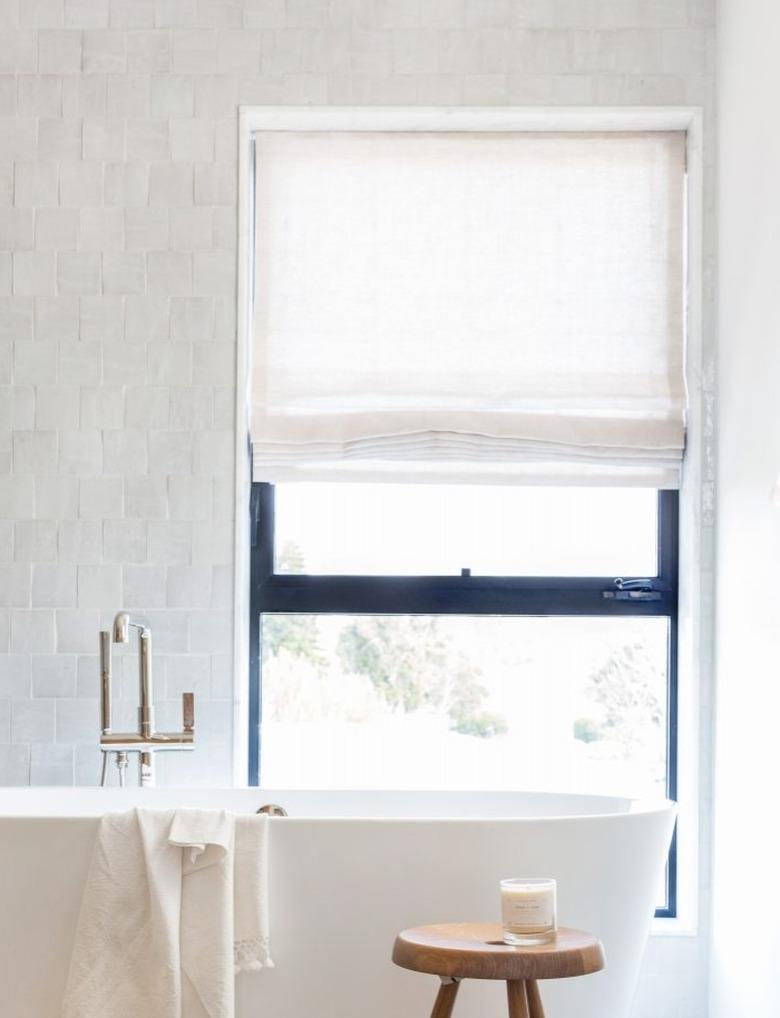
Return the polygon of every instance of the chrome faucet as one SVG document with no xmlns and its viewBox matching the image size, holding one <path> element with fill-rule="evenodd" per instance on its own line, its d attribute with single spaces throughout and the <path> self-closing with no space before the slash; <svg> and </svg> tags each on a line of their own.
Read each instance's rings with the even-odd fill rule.
<svg viewBox="0 0 780 1018">
<path fill-rule="evenodd" d="M 108 754 L 115 753 L 121 786 L 123 785 L 128 753 L 139 753 L 139 784 L 143 787 L 155 786 L 155 753 L 161 751 L 191 751 L 194 746 L 194 693 L 184 693 L 182 697 L 183 715 L 182 732 L 160 733 L 155 730 L 155 713 L 153 698 L 151 643 L 151 631 L 145 620 L 132 618 L 127 612 L 120 612 L 115 617 L 111 631 L 100 631 L 101 703 L 101 724 L 100 747 L 104 755 L 102 784 L 105 784 Z M 116 733 L 112 731 L 111 708 L 112 643 L 129 643 L 131 628 L 139 631 L 139 688 L 138 731 L 131 733 Z"/>
</svg>

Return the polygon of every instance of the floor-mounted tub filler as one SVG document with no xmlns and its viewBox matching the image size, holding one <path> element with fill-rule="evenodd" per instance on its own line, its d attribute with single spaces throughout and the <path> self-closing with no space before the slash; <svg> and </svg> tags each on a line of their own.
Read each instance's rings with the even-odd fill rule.
<svg viewBox="0 0 780 1018">
<path fill-rule="evenodd" d="M 320 792 L 247 789 L 0 789 L 0 978 L 3 1018 L 58 1018 L 81 898 L 99 815 L 143 805 L 151 808 L 198 807 L 253 812 L 266 803 L 280 803 L 290 815 L 270 817 L 270 900 L 274 969 L 238 977 L 236 1018 L 303 1018 L 314 1013 L 325 1018 L 390 1018 L 427 1014 L 431 1004 L 428 982 L 393 966 L 389 956 L 398 930 L 434 922 L 498 919 L 500 878 L 533 874 L 557 877 L 559 922 L 594 932 L 605 944 L 606 969 L 588 978 L 551 981 L 544 989 L 548 1013 L 559 1018 L 629 1018 L 631 1003 L 674 823 L 673 803 L 646 804 L 608 797 L 510 793 Z M 490 982 L 469 981 L 458 1000 L 458 1018 L 475 1018 L 504 1013 L 503 987 Z"/>
</svg>

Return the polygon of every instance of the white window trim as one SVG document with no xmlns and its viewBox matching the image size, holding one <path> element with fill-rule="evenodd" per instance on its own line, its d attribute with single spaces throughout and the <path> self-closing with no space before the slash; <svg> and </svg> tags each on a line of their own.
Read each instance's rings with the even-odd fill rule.
<svg viewBox="0 0 780 1018">
<path fill-rule="evenodd" d="M 700 381 L 702 374 L 702 110 L 698 107 L 456 107 L 452 108 L 342 107 L 239 107 L 237 355 L 236 360 L 236 435 L 234 603 L 234 784 L 245 785 L 247 770 L 249 578 L 250 540 L 248 510 L 251 475 L 248 446 L 250 399 L 252 319 L 251 309 L 254 257 L 253 230 L 252 141 L 255 134 L 264 131 L 538 131 L 686 131 L 687 143 L 687 373 L 689 381 L 688 444 L 680 502 L 680 583 L 678 693 L 679 697 L 678 818 L 678 918 L 654 920 L 654 935 L 696 935 L 698 923 L 701 858 L 699 842 L 699 711 L 707 677 L 702 674 L 704 578 L 701 564 L 699 523 L 703 480 L 703 409 Z"/>
</svg>

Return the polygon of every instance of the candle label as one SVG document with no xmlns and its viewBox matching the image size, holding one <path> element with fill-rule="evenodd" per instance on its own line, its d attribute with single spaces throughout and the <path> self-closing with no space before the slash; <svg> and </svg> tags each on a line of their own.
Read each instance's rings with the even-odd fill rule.
<svg viewBox="0 0 780 1018">
<path fill-rule="evenodd" d="M 518 889 L 510 891 L 504 890 L 502 894 L 502 920 L 506 926 L 528 930 L 549 929 L 554 926 L 554 898 L 548 889 L 542 890 Z"/>
</svg>

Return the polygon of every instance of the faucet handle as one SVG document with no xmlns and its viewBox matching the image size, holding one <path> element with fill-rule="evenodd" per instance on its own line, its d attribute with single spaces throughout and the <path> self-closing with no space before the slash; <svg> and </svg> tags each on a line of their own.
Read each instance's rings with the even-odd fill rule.
<svg viewBox="0 0 780 1018">
<path fill-rule="evenodd" d="M 184 692 L 182 696 L 183 732 L 194 732 L 194 694 L 191 692 Z"/>
</svg>

